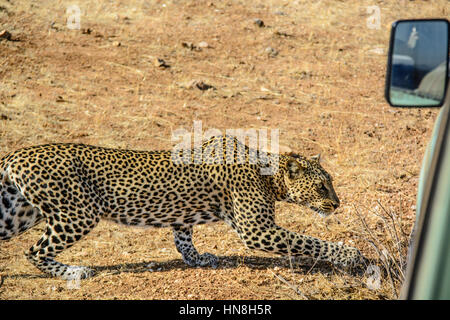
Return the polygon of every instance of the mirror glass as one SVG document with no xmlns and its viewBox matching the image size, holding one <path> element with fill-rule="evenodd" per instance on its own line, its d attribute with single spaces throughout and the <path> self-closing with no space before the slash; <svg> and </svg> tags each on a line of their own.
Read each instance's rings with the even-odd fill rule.
<svg viewBox="0 0 450 320">
<path fill-rule="evenodd" d="M 442 104 L 444 99 L 448 73 L 448 22 L 443 20 L 428 21 L 399 21 L 393 26 L 391 43 L 390 72 L 388 99 L 391 104 L 395 106 L 438 106 Z"/>
</svg>

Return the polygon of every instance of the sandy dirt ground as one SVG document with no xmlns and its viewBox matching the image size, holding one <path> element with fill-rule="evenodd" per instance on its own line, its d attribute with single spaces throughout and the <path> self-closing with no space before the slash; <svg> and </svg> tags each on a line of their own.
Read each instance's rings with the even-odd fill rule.
<svg viewBox="0 0 450 320">
<path fill-rule="evenodd" d="M 332 174 L 341 205 L 333 216 L 324 220 L 308 209 L 283 203 L 277 204 L 277 223 L 294 231 L 358 247 L 367 256 L 378 261 L 381 272 L 351 273 L 305 259 L 289 259 L 246 249 L 233 230 L 223 223 L 195 227 L 194 242 L 199 252 L 210 252 L 220 257 L 219 268 L 192 268 L 185 265 L 176 251 L 170 229 L 134 229 L 103 222 L 84 239 L 58 257 L 60 262 L 96 268 L 97 276 L 87 280 L 71 282 L 47 277 L 26 261 L 23 254 L 41 235 L 43 224 L 12 240 L 0 243 L 0 299 L 396 299 L 400 290 L 408 240 L 415 214 L 416 193 L 421 162 L 438 109 L 393 109 L 384 100 L 385 68 L 391 22 L 403 18 L 448 17 L 450 13 L 449 1 L 289 1 L 285 0 L 253 1 L 139 1 L 48 1 L 0 0 L 0 28 L 12 33 L 10 38 L 0 40 L 0 157 L 20 147 L 53 142 L 76 142 L 112 147 L 143 150 L 170 149 L 175 145 L 171 134 L 178 129 L 192 130 L 194 121 L 201 121 L 203 131 L 213 128 L 223 131 L 230 128 L 279 130 L 280 145 L 306 156 L 322 153 L 322 166 Z"/>
</svg>

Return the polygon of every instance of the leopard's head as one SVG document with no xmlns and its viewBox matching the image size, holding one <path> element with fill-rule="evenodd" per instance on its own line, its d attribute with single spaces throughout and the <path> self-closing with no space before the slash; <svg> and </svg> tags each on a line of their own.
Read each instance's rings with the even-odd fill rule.
<svg viewBox="0 0 450 320">
<path fill-rule="evenodd" d="M 325 217 L 332 213 L 341 204 L 332 185 L 332 177 L 324 170 L 320 164 L 320 154 L 309 159 L 295 154 L 289 154 L 285 162 L 284 179 L 286 194 L 285 200 L 289 202 L 307 206 L 314 211 L 318 213 L 321 217 Z"/>
</svg>

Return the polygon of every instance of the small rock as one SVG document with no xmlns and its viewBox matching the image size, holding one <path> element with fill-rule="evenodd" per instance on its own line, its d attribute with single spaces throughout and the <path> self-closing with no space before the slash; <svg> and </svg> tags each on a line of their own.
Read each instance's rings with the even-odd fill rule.
<svg viewBox="0 0 450 320">
<path fill-rule="evenodd" d="M 192 49 L 194 48 L 194 44 L 191 42 L 183 42 L 181 43 L 184 48 Z"/>
<path fill-rule="evenodd" d="M 163 59 L 159 58 L 155 58 L 153 62 L 156 67 L 163 68 L 168 68 L 170 67 Z"/>
<path fill-rule="evenodd" d="M 209 44 L 207 42 L 203 41 L 197 44 L 199 45 L 196 45 L 200 48 L 209 48 Z"/>
<path fill-rule="evenodd" d="M 267 47 L 265 50 L 265 53 L 270 57 L 276 57 L 278 55 L 278 51 L 275 49 L 271 47 Z"/>
<path fill-rule="evenodd" d="M 84 28 L 80 31 L 82 31 L 82 34 L 86 34 L 88 35 L 92 33 L 92 29 L 88 28 Z"/>
<path fill-rule="evenodd" d="M 120 47 L 121 46 L 121 42 L 117 41 L 115 41 L 111 44 L 116 47 Z"/>
<path fill-rule="evenodd" d="M 293 35 L 283 31 L 276 30 L 274 33 L 274 35 L 287 38 L 293 38 Z"/>
<path fill-rule="evenodd" d="M 198 47 L 191 42 L 182 42 L 182 46 L 185 48 L 189 49 L 190 50 L 197 50 L 195 51 L 201 50 Z"/>
<path fill-rule="evenodd" d="M 215 89 L 215 87 L 206 83 L 202 81 L 200 81 L 195 84 L 195 86 L 200 90 L 205 91 L 211 89 Z"/>
<path fill-rule="evenodd" d="M 11 40 L 11 33 L 6 30 L 2 30 L 1 32 L 0 30 L 0 39 L 5 39 L 9 41 Z"/>
<path fill-rule="evenodd" d="M 261 28 L 264 27 L 265 27 L 265 26 L 264 22 L 260 19 L 254 19 L 253 22 L 254 24 Z"/>
<path fill-rule="evenodd" d="M 63 27 L 54 21 L 53 20 L 50 24 L 50 29 L 57 30 L 55 31 L 60 31 L 62 28 Z"/>
<path fill-rule="evenodd" d="M 181 84 L 181 87 L 189 89 L 196 88 L 200 90 L 205 91 L 211 89 L 216 89 L 215 87 L 200 80 L 192 80 L 184 84 Z"/>
</svg>

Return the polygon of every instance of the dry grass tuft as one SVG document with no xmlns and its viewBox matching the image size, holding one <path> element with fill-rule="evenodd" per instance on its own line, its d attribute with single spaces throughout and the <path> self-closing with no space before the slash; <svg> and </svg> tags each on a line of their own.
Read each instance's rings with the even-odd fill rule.
<svg viewBox="0 0 450 320">
<path fill-rule="evenodd" d="M 361 222 L 361 233 L 360 237 L 372 247 L 375 252 L 375 258 L 372 258 L 373 267 L 367 269 L 372 273 L 368 276 L 377 278 L 376 281 L 381 280 L 380 276 L 384 276 L 390 283 L 393 297 L 398 298 L 401 285 L 405 279 L 405 275 L 407 262 L 407 256 L 410 237 L 410 233 L 406 232 L 404 229 L 405 224 L 401 217 L 394 212 L 386 209 L 378 200 L 378 205 L 376 209 L 372 211 L 373 215 L 379 219 L 376 223 L 376 227 L 369 227 L 367 220 L 359 211 L 355 206 L 355 211 Z M 376 267 L 381 266 L 382 273 Z"/>
</svg>

